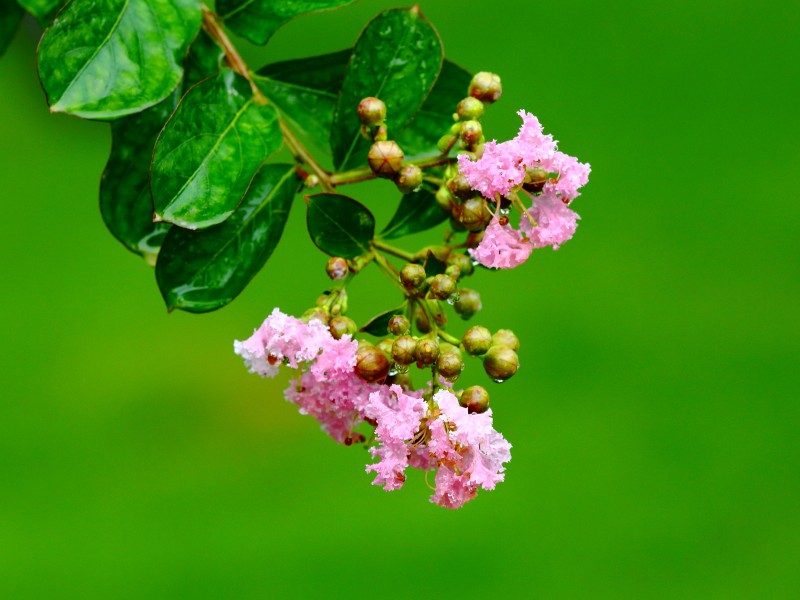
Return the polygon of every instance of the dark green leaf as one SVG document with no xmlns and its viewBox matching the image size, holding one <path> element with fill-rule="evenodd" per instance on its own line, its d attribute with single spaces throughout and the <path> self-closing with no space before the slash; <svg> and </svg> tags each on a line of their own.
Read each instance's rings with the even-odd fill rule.
<svg viewBox="0 0 800 600">
<path fill-rule="evenodd" d="M 18 4 L 34 16 L 42 27 L 46 27 L 61 7 L 66 4 L 66 0 L 17 0 Z M 4 0 L 9 4 L 13 4 L 13 0 Z"/>
<path fill-rule="evenodd" d="M 210 37 L 203 29 L 202 29 L 191 45 L 184 61 L 184 74 L 182 84 L 182 88 L 184 92 L 197 83 L 207 78 L 217 75 L 220 71 L 224 52 Z"/>
<path fill-rule="evenodd" d="M 330 193 L 321 193 L 307 196 L 308 209 L 307 216 L 308 230 L 313 242 L 323 251 L 333 256 L 340 256 L 346 258 L 354 258 L 370 250 L 370 243 L 374 237 L 375 219 L 371 212 L 364 206 L 352 198 L 343 195 Z"/>
<path fill-rule="evenodd" d="M 338 101 L 331 136 L 331 143 L 336 169 L 342 170 L 366 164 L 366 153 L 370 144 L 360 135 L 360 123 L 356 111 L 358 103 L 366 96 L 378 96 L 387 106 L 387 124 L 390 138 L 403 129 L 422 105 L 437 79 L 443 58 L 443 51 L 437 31 L 420 13 L 417 6 L 410 9 L 393 9 L 381 13 L 367 25 L 356 44 Z"/>
<path fill-rule="evenodd" d="M 271 256 L 281 237 L 298 184 L 293 165 L 271 164 L 262 167 L 256 175 L 242 203 L 224 223 L 199 231 L 172 228 L 165 239 L 156 267 L 157 282 L 169 309 L 177 308 L 191 312 L 208 312 L 228 304 L 240 293 Z"/>
<path fill-rule="evenodd" d="M 439 206 L 433 193 L 425 188 L 403 195 L 397 210 L 389 223 L 379 235 L 384 239 L 392 239 L 427 230 L 443 222 L 449 215 Z"/>
<path fill-rule="evenodd" d="M 348 49 L 343 51 L 310 58 L 277 63 L 261 68 L 255 78 L 256 83 L 267 98 L 302 141 L 325 153 L 330 153 L 329 138 L 337 96 L 340 89 L 352 50 Z"/>
<path fill-rule="evenodd" d="M 151 171 L 151 185 L 155 211 L 159 219 L 190 229 L 207 227 L 225 220 L 241 201 L 253 176 L 266 158 L 280 147 L 282 140 L 275 109 L 255 103 L 248 82 L 242 77 L 225 68 L 217 77 L 203 81 L 189 90 L 160 135 L 155 148 Z"/>
<path fill-rule="evenodd" d="M 337 8 L 351 3 L 356 0 L 217 0 L 217 11 L 231 30 L 252 42 L 261 45 L 266 44 L 269 39 L 280 27 L 293 18 L 300 15 Z"/>
<path fill-rule="evenodd" d="M 446 59 L 442 64 L 442 70 L 433 89 L 420 110 L 396 138 L 408 158 L 417 158 L 438 155 L 439 151 L 437 144 L 439 139 L 448 132 L 454 121 L 452 117 L 459 102 L 468 95 L 468 89 L 472 77 L 465 69 Z"/>
<path fill-rule="evenodd" d="M 426 259 L 424 265 L 425 272 L 428 277 L 446 273 L 445 272 L 447 267 L 446 263 L 437 258 L 433 251 L 428 250 Z"/>
<path fill-rule="evenodd" d="M 3 54 L 11 42 L 24 13 L 21 7 L 12 0 L 5 0 L 0 5 L 0 57 Z"/>
<path fill-rule="evenodd" d="M 38 56 L 39 74 L 52 112 L 65 112 L 88 118 L 111 119 L 138 112 L 163 100 L 178 84 L 182 75 L 181 63 L 189 45 L 199 29 L 201 19 L 200 0 L 72 0 L 59 14 L 46 31 L 39 45 Z"/>
<path fill-rule="evenodd" d="M 388 324 L 390 319 L 396 315 L 401 315 L 406 313 L 406 305 L 390 310 L 389 310 L 374 317 L 363 326 L 359 331 L 363 333 L 368 333 L 375 336 L 382 337 L 386 336 L 388 332 Z"/>
</svg>

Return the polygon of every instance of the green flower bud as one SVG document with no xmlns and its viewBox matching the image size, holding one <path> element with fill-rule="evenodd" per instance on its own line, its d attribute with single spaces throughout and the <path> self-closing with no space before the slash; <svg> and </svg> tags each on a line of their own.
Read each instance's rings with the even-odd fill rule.
<svg viewBox="0 0 800 600">
<path fill-rule="evenodd" d="M 484 104 L 479 99 L 468 96 L 459 102 L 456 109 L 455 120 L 463 121 L 480 119 L 484 112 Z"/>
<path fill-rule="evenodd" d="M 489 376 L 496 382 L 502 382 L 512 377 L 517 371 L 519 367 L 519 360 L 516 352 L 507 346 L 499 345 L 492 345 L 484 356 L 484 369 Z"/>
<path fill-rule="evenodd" d="M 444 378 L 450 381 L 455 381 L 460 375 L 463 368 L 463 362 L 461 356 L 455 352 L 447 352 L 443 353 L 440 353 L 436 362 L 438 371 Z"/>
<path fill-rule="evenodd" d="M 301 315 L 301 319 L 306 322 L 309 322 L 314 319 L 319 320 L 326 324 L 329 322 L 330 316 L 320 308 L 312 308 L 307 310 Z"/>
<path fill-rule="evenodd" d="M 428 317 L 425 312 L 418 307 L 415 311 L 415 325 L 418 331 L 422 333 L 428 333 L 432 330 L 432 326 Z"/>
<path fill-rule="evenodd" d="M 486 328 L 482 326 L 474 326 L 466 331 L 462 339 L 462 343 L 466 351 L 470 354 L 475 356 L 484 354 L 488 351 L 492 344 L 492 336 L 490 331 Z"/>
<path fill-rule="evenodd" d="M 395 178 L 395 183 L 401 193 L 406 194 L 416 190 L 421 186 L 423 179 L 423 175 L 422 171 L 418 166 L 411 164 L 406 164 L 400 169 Z"/>
<path fill-rule="evenodd" d="M 511 330 L 501 329 L 496 332 L 492 337 L 492 345 L 500 345 L 508 347 L 515 351 L 519 351 L 520 343 L 518 338 Z"/>
<path fill-rule="evenodd" d="M 459 404 L 463 407 L 467 408 L 469 413 L 483 413 L 488 409 L 489 403 L 489 395 L 486 389 L 481 386 L 472 386 L 464 389 L 459 397 Z"/>
<path fill-rule="evenodd" d="M 401 169 L 404 158 L 403 152 L 397 143 L 393 141 L 377 141 L 370 148 L 367 156 L 369 165 L 372 171 L 380 177 L 389 178 L 393 178 Z"/>
<path fill-rule="evenodd" d="M 472 274 L 474 270 L 474 266 L 471 259 L 468 255 L 454 252 L 447 259 L 448 264 L 458 267 L 462 277 L 467 276 Z"/>
<path fill-rule="evenodd" d="M 476 120 L 463 121 L 460 132 L 460 139 L 465 148 L 471 149 L 481 141 L 482 135 L 482 127 L 480 122 Z"/>
<path fill-rule="evenodd" d="M 450 193 L 446 186 L 441 186 L 437 191 L 435 195 L 436 200 L 438 204 L 445 212 L 450 213 L 453 205 L 453 201 Z"/>
<path fill-rule="evenodd" d="M 347 276 L 349 269 L 347 262 L 344 258 L 338 257 L 333 257 L 328 260 L 326 267 L 326 272 L 329 278 L 333 280 L 342 280 Z"/>
<path fill-rule="evenodd" d="M 311 174 L 304 178 L 303 185 L 308 189 L 312 189 L 318 186 L 320 182 L 319 177 L 313 174 Z"/>
<path fill-rule="evenodd" d="M 367 126 L 372 126 L 380 124 L 385 120 L 386 114 L 386 107 L 383 101 L 374 97 L 365 97 L 359 104 L 357 110 L 359 119 L 361 123 Z"/>
<path fill-rule="evenodd" d="M 413 337 L 406 335 L 402 335 L 393 342 L 391 351 L 391 355 L 394 361 L 400 365 L 406 365 L 410 364 L 416 360 L 415 353 L 417 345 L 417 341 Z"/>
<path fill-rule="evenodd" d="M 418 340 L 415 351 L 415 357 L 418 363 L 422 365 L 428 365 L 433 363 L 438 358 L 440 351 L 438 342 L 435 338 L 429 337 Z"/>
<path fill-rule="evenodd" d="M 487 226 L 491 219 L 491 215 L 482 197 L 473 197 L 465 201 L 455 209 L 454 214 L 465 228 L 470 231 L 482 231 Z"/>
<path fill-rule="evenodd" d="M 356 323 L 348 317 L 344 316 L 337 316 L 332 318 L 329 324 L 329 330 L 332 336 L 336 339 L 341 339 L 344 335 L 348 334 L 352 336 L 356 333 L 357 329 Z"/>
<path fill-rule="evenodd" d="M 457 140 L 459 136 L 449 133 L 447 133 L 438 140 L 437 145 L 438 148 L 442 154 L 447 154 L 453 146 Z"/>
<path fill-rule="evenodd" d="M 388 374 L 390 366 L 389 360 L 384 352 L 375 346 L 362 346 L 357 350 L 355 373 L 367 382 L 374 383 L 385 379 Z"/>
<path fill-rule="evenodd" d="M 387 357 L 387 358 L 391 356 L 392 348 L 393 344 L 393 340 L 387 338 L 379 341 L 375 346 L 382 351 Z"/>
<path fill-rule="evenodd" d="M 502 89 L 501 80 L 499 76 L 493 73 L 487 72 L 478 72 L 473 78 L 469 87 L 469 95 L 485 103 L 492 103 L 498 100 L 502 94 Z"/>
<path fill-rule="evenodd" d="M 426 275 L 424 268 L 420 265 L 413 263 L 407 263 L 402 269 L 400 273 L 400 280 L 407 289 L 416 289 L 424 282 Z"/>
<path fill-rule="evenodd" d="M 445 271 L 445 275 L 449 276 L 455 280 L 459 279 L 461 275 L 461 271 L 459 267 L 455 265 L 448 265 Z"/>
<path fill-rule="evenodd" d="M 456 290 L 456 281 L 450 276 L 443 274 L 439 274 L 434 277 L 430 285 L 430 294 L 435 298 L 445 300 L 454 294 Z"/>
<path fill-rule="evenodd" d="M 390 334 L 397 336 L 407 334 L 410 328 L 410 322 L 404 315 L 396 315 L 391 317 L 388 323 L 387 329 Z"/>
<path fill-rule="evenodd" d="M 382 124 L 374 128 L 372 135 L 372 140 L 376 142 L 383 141 L 388 141 L 388 131 L 386 125 Z"/>
<path fill-rule="evenodd" d="M 523 185 L 524 189 L 530 192 L 541 192 L 548 178 L 548 171 L 540 166 L 534 166 L 526 168 L 526 176 Z"/>
<path fill-rule="evenodd" d="M 447 188 L 455 197 L 464 200 L 476 196 L 476 192 L 472 188 L 463 174 L 459 173 L 447 182 Z"/>
<path fill-rule="evenodd" d="M 458 298 L 454 304 L 455 311 L 465 320 L 470 318 L 482 308 L 481 298 L 478 292 L 471 289 L 463 288 L 459 290 Z"/>
<path fill-rule="evenodd" d="M 444 341 L 439 342 L 440 349 L 440 353 L 455 353 L 461 356 L 461 351 L 460 347 L 449 343 Z"/>
</svg>

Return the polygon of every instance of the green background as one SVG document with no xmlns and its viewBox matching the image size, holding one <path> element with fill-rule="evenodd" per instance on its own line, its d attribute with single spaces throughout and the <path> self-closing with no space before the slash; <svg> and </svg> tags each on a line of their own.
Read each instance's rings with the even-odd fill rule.
<svg viewBox="0 0 800 600">
<path fill-rule="evenodd" d="M 517 109 L 534 111 L 567 152 L 593 164 L 591 181 L 573 207 L 583 216 L 575 238 L 557 252 L 542 249 L 521 269 L 475 276 L 486 310 L 475 319 L 491 328 L 512 327 L 522 339 L 521 370 L 514 380 L 491 388 L 498 429 L 515 445 L 506 481 L 457 512 L 437 508 L 417 472 L 402 491 L 389 493 L 370 485 L 364 450 L 337 446 L 280 396 L 285 382 L 249 376 L 232 350 L 232 339 L 246 337 L 274 306 L 298 315 L 325 286 L 324 256 L 308 242 L 299 201 L 278 254 L 235 304 L 210 315 L 166 314 L 150 268 L 122 248 L 104 229 L 97 206 L 97 188 L 110 144 L 108 125 L 49 115 L 34 72 L 35 24 L 26 22 L 0 65 L 0 172 L 2 183 L 2 400 L 0 411 L 0 590 L 4 597 L 279 597 L 789 598 L 800 594 L 800 504 L 798 259 L 798 96 L 800 13 L 793 2 L 696 1 L 535 3 L 512 0 L 433 2 L 421 6 L 442 34 L 448 56 L 471 70 L 494 70 L 502 75 L 506 94 L 484 120 L 489 137 L 508 139 L 518 127 Z M 346 9 L 293 21 L 266 48 L 245 50 L 253 65 L 343 48 L 355 40 L 362 25 L 389 2 L 365 0 Z M 351 290 L 351 313 L 360 319 L 397 302 L 378 274 L 367 274 Z M 386 221 L 398 197 L 381 181 L 350 190 Z M 481 380 L 474 364 L 466 381 Z"/>
</svg>

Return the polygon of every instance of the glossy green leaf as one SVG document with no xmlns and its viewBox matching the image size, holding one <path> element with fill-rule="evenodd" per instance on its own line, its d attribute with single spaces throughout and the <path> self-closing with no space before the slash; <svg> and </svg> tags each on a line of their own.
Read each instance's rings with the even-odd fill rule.
<svg viewBox="0 0 800 600">
<path fill-rule="evenodd" d="M 375 219 L 371 212 L 364 206 L 348 196 L 330 193 L 321 193 L 307 196 L 308 209 L 307 214 L 308 230 L 312 240 L 322 251 L 334 256 L 340 256 L 346 258 L 354 258 L 370 250 L 370 243 L 374 237 L 375 229 Z"/>
<path fill-rule="evenodd" d="M 367 333 L 379 337 L 385 337 L 388 333 L 388 325 L 389 321 L 393 316 L 406 314 L 406 305 L 402 306 L 382 313 L 369 320 L 359 331 L 363 333 Z"/>
<path fill-rule="evenodd" d="M 424 18 L 416 5 L 410 9 L 393 9 L 381 13 L 368 24 L 356 44 L 337 104 L 331 135 L 331 144 L 336 168 L 342 170 L 365 165 L 369 143 L 360 135 L 360 124 L 356 109 L 361 99 L 368 96 L 378 96 L 387 106 L 387 125 L 390 137 L 401 131 L 422 105 L 435 83 L 443 60 L 443 50 L 438 34 L 431 24 Z"/>
<path fill-rule="evenodd" d="M 42 37 L 38 52 L 39 75 L 52 112 L 65 112 L 88 118 L 112 119 L 137 112 L 156 104 L 168 96 L 180 81 L 183 70 L 181 64 L 190 43 L 198 32 L 201 18 L 200 0 L 72 0 L 58 15 Z"/>
<path fill-rule="evenodd" d="M 24 12 L 20 6 L 11 0 L 0 3 L 0 57 L 10 44 L 24 14 Z"/>
<path fill-rule="evenodd" d="M 156 267 L 156 276 L 159 287 L 169 309 L 177 308 L 191 312 L 208 312 L 228 304 L 242 291 L 267 261 L 280 241 L 299 183 L 293 165 L 271 164 L 262 167 L 256 175 L 242 203 L 225 222 L 201 231 L 172 228 L 166 237 Z"/>
<path fill-rule="evenodd" d="M 416 158 L 434 156 L 440 153 L 437 144 L 440 138 L 448 132 L 454 121 L 452 117 L 459 102 L 468 95 L 468 89 L 472 77 L 465 69 L 446 59 L 442 64 L 442 70 L 431 93 L 413 119 L 399 134 L 396 139 L 404 151 L 407 158 Z"/>
<path fill-rule="evenodd" d="M 268 65 L 259 70 L 255 77 L 256 83 L 270 102 L 279 112 L 282 118 L 306 145 L 310 145 L 316 150 L 330 154 L 330 134 L 337 98 L 352 51 L 348 49 L 339 52 L 303 59 L 287 61 Z"/>
<path fill-rule="evenodd" d="M 278 29 L 294 17 L 305 14 L 334 9 L 351 3 L 356 0 L 216 0 L 217 11 L 231 30 L 252 42 L 261 45 L 265 44 Z"/>
<path fill-rule="evenodd" d="M 151 186 L 156 216 L 160 219 L 190 229 L 207 227 L 225 220 L 238 205 L 263 161 L 280 147 L 282 140 L 276 113 L 272 107 L 258 104 L 254 101 L 249 84 L 244 78 L 224 68 L 217 77 L 203 81 L 189 90 L 160 135 L 155 148 L 151 170 Z"/>
<path fill-rule="evenodd" d="M 450 215 L 438 205 L 434 193 L 424 188 L 414 192 L 403 195 L 402 199 L 395 214 L 379 236 L 384 239 L 392 239 L 420 232 L 432 228 L 446 220 Z"/>
<path fill-rule="evenodd" d="M 66 0 L 17 0 L 18 4 L 28 12 L 34 16 L 42 27 L 46 27 L 61 7 L 66 4 Z M 3 0 L 9 4 L 13 4 L 13 0 Z"/>
<path fill-rule="evenodd" d="M 186 90 L 198 81 L 219 73 L 219 62 L 223 52 L 205 33 L 201 32 L 192 44 L 185 62 L 184 77 L 181 88 L 177 89 L 164 101 L 139 113 L 111 122 L 112 146 L 110 156 L 101 180 L 100 191 L 100 207 L 103 218 L 109 230 L 124 246 L 153 264 L 169 224 L 153 222 L 153 203 L 150 191 L 149 170 L 154 147 L 159 133 L 177 105 L 182 91 Z"/>
</svg>

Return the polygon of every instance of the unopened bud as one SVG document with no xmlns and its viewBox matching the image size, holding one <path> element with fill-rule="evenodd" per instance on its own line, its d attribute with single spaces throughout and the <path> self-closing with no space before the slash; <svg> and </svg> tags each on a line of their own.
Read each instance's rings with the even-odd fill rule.
<svg viewBox="0 0 800 600">
<path fill-rule="evenodd" d="M 458 298 L 454 304 L 455 311 L 465 320 L 470 318 L 482 308 L 481 298 L 478 292 L 471 289 L 463 288 L 459 290 Z"/>
<path fill-rule="evenodd" d="M 482 135 L 482 127 L 480 122 L 476 120 L 463 121 L 460 132 L 460 138 L 465 148 L 471 148 L 480 142 Z"/>
<path fill-rule="evenodd" d="M 357 375 L 366 381 L 372 383 L 384 380 L 389 371 L 390 365 L 389 361 L 384 352 L 377 347 L 373 346 L 360 346 L 356 355 L 356 364 L 355 371 Z"/>
<path fill-rule="evenodd" d="M 486 72 L 478 72 L 473 78 L 469 87 L 469 95 L 485 103 L 492 103 L 498 100 L 502 94 L 502 87 L 500 77 L 494 73 Z"/>
<path fill-rule="evenodd" d="M 417 308 L 415 312 L 415 325 L 418 331 L 422 333 L 428 333 L 431 331 L 432 327 L 430 320 L 426 313 L 421 309 Z"/>
<path fill-rule="evenodd" d="M 357 330 L 357 325 L 353 320 L 345 316 L 338 316 L 333 318 L 332 318 L 329 324 L 329 330 L 332 336 L 336 339 L 341 339 L 345 334 L 354 335 Z"/>
<path fill-rule="evenodd" d="M 475 356 L 485 354 L 491 346 L 492 342 L 492 336 L 490 331 L 486 328 L 482 326 L 474 326 L 466 331 L 462 339 L 462 343 L 466 351 L 470 354 Z"/>
<path fill-rule="evenodd" d="M 447 261 L 450 265 L 458 267 L 462 277 L 472 274 L 474 267 L 471 259 L 468 255 L 454 252 L 449 256 Z"/>
<path fill-rule="evenodd" d="M 438 371 L 444 378 L 450 381 L 455 381 L 460 375 L 463 368 L 463 362 L 461 356 L 455 352 L 445 352 L 440 354 L 436 362 Z"/>
<path fill-rule="evenodd" d="M 459 403 L 462 407 L 467 408 L 469 413 L 483 413 L 488 409 L 489 403 L 489 394 L 486 389 L 481 386 L 472 386 L 464 389 L 459 398 Z"/>
<path fill-rule="evenodd" d="M 333 280 L 342 280 L 347 276 L 349 269 L 347 262 L 344 258 L 338 257 L 333 257 L 328 260 L 326 267 L 326 272 L 329 278 Z"/>
<path fill-rule="evenodd" d="M 440 351 L 438 342 L 435 338 L 427 337 L 418 341 L 415 350 L 415 357 L 418 362 L 423 365 L 428 365 L 433 363 L 438 358 Z"/>
<path fill-rule="evenodd" d="M 456 281 L 450 276 L 444 274 L 441 274 L 434 276 L 430 286 L 430 293 L 435 298 L 445 300 L 454 294 L 456 290 Z"/>
<path fill-rule="evenodd" d="M 402 194 L 406 194 L 416 190 L 421 186 L 423 179 L 423 175 L 422 171 L 418 166 L 411 164 L 406 164 L 399 171 L 395 179 L 395 183 Z"/>
<path fill-rule="evenodd" d="M 386 114 L 386 107 L 383 101 L 374 97 L 365 97 L 359 104 L 357 110 L 359 119 L 361 123 L 367 126 L 372 126 L 380 124 L 385 120 Z"/>
<path fill-rule="evenodd" d="M 389 178 L 393 178 L 402 167 L 404 156 L 403 152 L 397 143 L 393 141 L 377 141 L 370 148 L 367 156 L 369 165 L 372 171 L 380 177 Z"/>
<path fill-rule="evenodd" d="M 468 199 L 473 197 L 477 194 L 472 188 L 462 173 L 459 173 L 447 182 L 447 188 L 454 196 L 460 199 Z"/>
<path fill-rule="evenodd" d="M 523 183 L 523 187 L 526 191 L 533 192 L 541 192 L 548 178 L 548 171 L 540 166 L 534 166 L 526 168 L 526 176 Z"/>
<path fill-rule="evenodd" d="M 389 333 L 396 336 L 407 334 L 411 326 L 409 321 L 404 315 L 395 315 L 389 319 L 387 329 Z"/>
<path fill-rule="evenodd" d="M 385 124 L 381 124 L 374 128 L 372 135 L 372 140 L 376 142 L 388 140 L 388 132 L 387 128 Z"/>
<path fill-rule="evenodd" d="M 460 101 L 456 109 L 455 119 L 460 121 L 475 120 L 480 119 L 484 111 L 484 104 L 479 99 L 468 96 Z"/>
<path fill-rule="evenodd" d="M 461 275 L 461 271 L 459 267 L 454 265 L 448 265 L 445 271 L 445 275 L 449 276 L 455 280 L 459 279 Z"/>
<path fill-rule="evenodd" d="M 306 188 L 311 189 L 315 188 L 319 185 L 320 181 L 318 175 L 310 174 L 305 178 L 303 183 Z"/>
<path fill-rule="evenodd" d="M 446 186 L 441 186 L 437 191 L 435 195 L 436 200 L 438 204 L 442 209 L 450 214 L 453 202 L 449 191 Z"/>
<path fill-rule="evenodd" d="M 407 263 L 402 269 L 400 273 L 400 280 L 407 289 L 414 289 L 419 287 L 424 281 L 426 277 L 425 269 L 420 265 L 413 263 Z"/>
<path fill-rule="evenodd" d="M 417 342 L 413 337 L 406 335 L 402 335 L 393 342 L 391 352 L 391 356 L 396 363 L 402 365 L 408 365 L 415 361 L 415 351 L 417 346 Z"/>
<path fill-rule="evenodd" d="M 463 204 L 458 206 L 455 213 L 460 223 L 469 231 L 481 231 L 486 227 L 491 219 L 491 216 L 482 197 L 474 197 L 467 200 L 465 200 Z"/>
<path fill-rule="evenodd" d="M 393 339 L 386 338 L 379 341 L 375 346 L 382 351 L 387 357 L 391 357 L 392 348 L 393 344 Z"/>
<path fill-rule="evenodd" d="M 501 329 L 496 332 L 492 337 L 492 345 L 500 345 L 508 347 L 515 351 L 519 351 L 520 343 L 518 338 L 511 330 Z"/>
<path fill-rule="evenodd" d="M 329 322 L 330 316 L 319 308 L 313 308 L 305 311 L 301 316 L 301 320 L 308 322 L 316 319 L 326 324 Z"/>
<path fill-rule="evenodd" d="M 485 233 L 485 229 L 484 231 L 470 232 L 470 234 L 468 235 L 465 243 L 467 248 L 473 249 L 478 247 L 483 238 Z"/>
<path fill-rule="evenodd" d="M 519 367 L 519 360 L 516 352 L 507 346 L 497 345 L 492 345 L 484 357 L 484 368 L 487 374 L 496 382 L 501 382 L 510 378 L 515 374 Z"/>
</svg>

